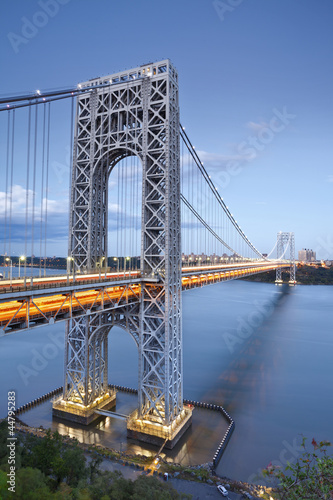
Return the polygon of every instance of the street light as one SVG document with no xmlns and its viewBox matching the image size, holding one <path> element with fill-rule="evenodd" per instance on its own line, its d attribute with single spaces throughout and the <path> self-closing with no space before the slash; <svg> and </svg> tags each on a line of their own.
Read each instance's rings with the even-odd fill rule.
<svg viewBox="0 0 333 500">
<path fill-rule="evenodd" d="M 25 261 L 26 257 L 23 255 L 19 257 L 19 279 L 20 277 L 20 272 L 21 262 L 23 263 Z"/>
<path fill-rule="evenodd" d="M 130 261 L 130 257 L 129 256 L 125 258 L 124 271 L 124 275 L 125 277 L 126 269 L 126 261 Z M 129 271 L 130 269 L 130 262 L 129 264 Z"/>
<path fill-rule="evenodd" d="M 102 264 L 105 259 L 104 255 L 103 257 L 100 258 L 99 267 L 99 280 L 101 280 L 101 272 Z"/>
<path fill-rule="evenodd" d="M 12 259 L 8 257 L 7 258 L 6 256 L 5 261 L 10 262 L 10 269 L 9 273 L 10 279 L 10 286 L 12 286 Z"/>
<path fill-rule="evenodd" d="M 69 285 L 69 278 L 71 263 L 70 265 L 71 261 L 74 261 L 73 257 L 69 256 L 67 258 L 67 282 Z"/>
<path fill-rule="evenodd" d="M 119 258 L 115 257 L 114 258 L 113 260 L 117 262 L 117 272 L 119 275 Z"/>
</svg>

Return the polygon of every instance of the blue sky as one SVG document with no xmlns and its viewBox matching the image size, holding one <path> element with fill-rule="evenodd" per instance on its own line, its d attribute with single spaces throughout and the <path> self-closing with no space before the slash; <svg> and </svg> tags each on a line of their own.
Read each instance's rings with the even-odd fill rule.
<svg viewBox="0 0 333 500">
<path fill-rule="evenodd" d="M 220 191 L 244 231 L 262 253 L 273 248 L 277 231 L 295 231 L 296 250 L 303 247 L 315 249 L 319 258 L 333 258 L 332 204 L 333 170 L 332 134 L 333 130 L 332 96 L 333 82 L 332 56 L 333 36 L 333 3 L 329 0 L 222 0 L 218 2 L 203 0 L 162 1 L 144 0 L 136 1 L 40 0 L 14 0 L 6 3 L 1 21 L 1 95 L 70 86 L 94 77 L 105 75 L 153 61 L 170 58 L 179 72 L 181 121 Z M 64 104 L 54 112 L 53 144 L 51 150 L 49 206 L 52 223 L 48 254 L 66 255 L 67 250 L 69 159 L 69 107 Z M 21 253 L 19 237 L 23 230 L 25 171 L 23 148 L 18 148 L 15 160 L 15 174 L 16 196 L 13 211 L 17 240 L 13 236 L 12 253 Z M 0 117 L 1 172 L 5 169 L 6 122 Z M 4 184 L 0 185 L 0 208 L 3 201 Z"/>
</svg>

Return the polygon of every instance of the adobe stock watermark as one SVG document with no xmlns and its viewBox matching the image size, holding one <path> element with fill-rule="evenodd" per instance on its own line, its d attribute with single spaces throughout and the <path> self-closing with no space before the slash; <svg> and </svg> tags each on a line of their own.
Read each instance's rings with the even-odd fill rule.
<svg viewBox="0 0 333 500">
<path fill-rule="evenodd" d="M 283 447 L 279 454 L 278 459 L 273 460 L 266 468 L 268 470 L 275 468 L 284 469 L 287 463 L 294 464 L 304 451 L 304 447 L 302 446 L 303 440 L 303 436 L 299 436 L 294 438 L 291 443 L 285 440 L 282 443 Z M 254 483 L 260 481 L 260 485 L 267 486 L 271 486 L 271 482 L 270 477 L 264 474 L 262 469 L 259 467 L 258 471 L 250 475 L 247 480 L 248 483 Z"/>
<path fill-rule="evenodd" d="M 323 260 L 333 260 L 333 236 L 331 235 L 327 235 L 325 236 L 321 236 L 317 238 L 317 242 L 318 244 L 315 249 L 316 255 L 321 257 L 320 258 Z"/>
<path fill-rule="evenodd" d="M 243 0 L 214 0 L 213 2 L 213 6 L 219 18 L 222 22 L 225 20 L 225 15 L 230 13 L 232 12 L 240 5 L 245 1 Z"/>
<path fill-rule="evenodd" d="M 29 18 L 25 16 L 21 18 L 22 24 L 19 33 L 10 32 L 6 35 L 15 53 L 18 53 L 22 45 L 26 45 L 31 39 L 35 38 L 39 31 L 47 25 L 50 19 L 55 17 L 60 10 L 61 6 L 68 4 L 71 0 L 39 0 L 37 3 L 40 8 Z"/>
<path fill-rule="evenodd" d="M 65 162 L 61 163 L 57 161 L 52 161 L 51 166 L 57 178 L 59 184 L 61 184 L 65 181 L 68 182 L 70 169 L 71 169 L 71 164 L 70 166 L 71 161 L 70 148 L 69 146 L 66 146 L 65 153 Z"/>
<path fill-rule="evenodd" d="M 60 355 L 63 356 L 64 346 L 64 336 L 63 332 L 49 333 L 47 335 L 50 340 L 50 342 L 44 345 L 39 349 L 31 348 L 31 359 L 28 365 L 22 364 L 17 365 L 17 370 L 25 386 L 28 386 L 31 381 L 47 368 L 49 361 Z"/>
<path fill-rule="evenodd" d="M 273 115 L 269 121 L 269 122 L 259 128 L 257 135 L 248 136 L 247 139 L 239 143 L 237 147 L 237 152 L 240 157 L 240 159 L 228 161 L 224 170 L 220 170 L 214 177 L 217 181 L 216 183 L 218 187 L 224 189 L 230 182 L 232 178 L 240 174 L 244 169 L 244 165 L 254 160 L 258 155 L 261 152 L 273 141 L 277 134 L 278 134 L 285 130 L 296 117 L 297 116 L 288 112 L 286 106 L 284 106 L 281 111 L 276 108 L 272 109 Z"/>
<path fill-rule="evenodd" d="M 240 316 L 237 317 L 237 325 L 235 333 L 227 332 L 223 333 L 223 338 L 231 354 L 234 352 L 237 345 L 243 344 L 245 340 L 249 338 L 262 323 L 271 315 L 274 310 L 274 301 L 259 302 L 261 301 L 254 301 L 253 304 L 256 307 L 245 318 Z"/>
</svg>

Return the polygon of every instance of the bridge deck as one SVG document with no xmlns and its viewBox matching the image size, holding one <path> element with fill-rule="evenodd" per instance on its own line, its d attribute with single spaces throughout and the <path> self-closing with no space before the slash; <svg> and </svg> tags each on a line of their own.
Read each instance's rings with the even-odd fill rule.
<svg viewBox="0 0 333 500">
<path fill-rule="evenodd" d="M 139 302 L 140 298 L 142 282 L 149 283 L 153 286 L 158 284 L 159 277 L 118 276 L 107 277 L 100 280 L 97 274 L 93 280 L 90 275 L 87 280 L 78 280 L 74 277 L 65 275 L 56 277 L 56 282 L 45 278 L 40 278 L 26 287 L 22 286 L 22 280 L 13 280 L 11 290 L 8 289 L 7 283 L 3 284 L 0 296 L 0 336 L 20 330 L 53 323 L 96 312 L 105 311 L 127 307 Z M 272 262 L 249 263 L 229 266 L 189 267 L 183 268 L 182 283 L 183 290 L 204 286 L 218 282 L 236 279 L 282 267 L 290 267 L 288 262 Z"/>
</svg>

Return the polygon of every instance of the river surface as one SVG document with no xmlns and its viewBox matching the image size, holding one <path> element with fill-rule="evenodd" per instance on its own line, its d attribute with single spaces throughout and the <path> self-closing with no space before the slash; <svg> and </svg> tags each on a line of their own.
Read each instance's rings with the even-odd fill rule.
<svg viewBox="0 0 333 500">
<path fill-rule="evenodd" d="M 326 439 L 333 441 L 333 400 L 332 395 L 333 373 L 333 286 L 300 286 L 283 288 L 270 284 L 232 281 L 183 292 L 184 397 L 223 405 L 235 420 L 236 427 L 217 470 L 220 475 L 246 481 L 260 482 L 259 472 L 271 462 L 284 465 L 287 460 L 295 460 L 300 453 L 301 435 L 319 440 Z M 1 387 L 0 416 L 6 416 L 7 390 L 17 390 L 17 406 L 31 400 L 63 384 L 63 354 L 64 322 L 47 327 L 41 327 L 0 338 L 0 367 Z M 130 335 L 115 327 L 109 335 L 109 383 L 137 388 L 138 365 L 136 345 Z M 207 437 L 203 431 L 198 437 L 204 450 Z M 125 406 L 134 404 L 122 396 Z M 103 445 L 103 425 L 100 429 L 100 441 Z M 105 433 L 105 445 L 109 441 Z"/>
</svg>

